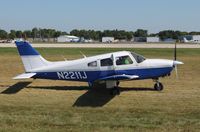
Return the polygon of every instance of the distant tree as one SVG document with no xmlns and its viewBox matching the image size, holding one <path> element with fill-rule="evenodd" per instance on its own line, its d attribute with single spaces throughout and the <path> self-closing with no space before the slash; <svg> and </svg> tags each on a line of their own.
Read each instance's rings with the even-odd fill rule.
<svg viewBox="0 0 200 132">
<path fill-rule="evenodd" d="M 164 39 L 170 38 L 178 40 L 179 38 L 180 37 L 185 35 L 189 35 L 188 34 L 187 32 L 176 31 L 170 30 L 163 30 L 165 31 L 161 31 L 158 33 L 159 37 L 163 40 Z"/>
<path fill-rule="evenodd" d="M 196 32 L 194 31 L 187 34 L 191 35 L 200 35 L 200 32 Z"/>
<path fill-rule="evenodd" d="M 79 31 L 80 30 L 75 29 L 71 31 L 70 34 L 70 35 L 79 36 L 80 36 Z"/>
<path fill-rule="evenodd" d="M 7 39 L 8 38 L 8 34 L 5 30 L 1 30 L 0 28 L 0 39 Z"/>
<path fill-rule="evenodd" d="M 32 32 L 29 30 L 25 30 L 23 33 L 23 37 L 30 38 L 34 37 L 32 36 Z"/>
<path fill-rule="evenodd" d="M 18 30 L 17 32 L 16 30 L 16 37 L 18 38 L 22 38 L 23 36 L 23 35 L 22 31 Z"/>
<path fill-rule="evenodd" d="M 83 29 L 81 30 L 75 29 L 70 32 L 70 35 L 72 35 L 80 37 L 84 37 L 85 39 L 89 39 L 98 40 L 98 41 L 102 39 L 102 37 L 113 37 L 116 39 L 122 40 L 123 39 L 127 40 L 131 40 L 133 36 L 138 37 L 145 37 L 149 36 L 153 37 L 158 36 L 162 39 L 170 38 L 178 40 L 181 36 L 190 35 L 200 35 L 200 32 L 192 31 L 194 32 L 186 32 L 170 30 L 165 30 L 161 31 L 158 33 L 153 33 L 149 35 L 148 36 L 148 31 L 143 29 L 138 29 L 137 31 L 133 32 L 128 31 L 124 30 L 106 30 L 102 31 L 88 30 Z M 8 33 L 4 30 L 1 30 L 0 28 L 0 39 L 8 39 L 6 38 L 12 39 L 17 38 L 21 38 L 26 36 L 28 38 L 33 38 L 33 40 L 36 38 L 41 38 L 41 40 L 53 38 L 55 39 L 61 35 L 68 35 L 68 32 L 58 31 L 54 29 L 45 29 L 47 28 L 42 29 L 36 27 L 31 30 L 19 31 L 21 30 L 15 31 L 17 30 L 10 30 L 10 33 Z"/>
<path fill-rule="evenodd" d="M 102 34 L 104 37 L 114 37 L 113 32 L 110 30 L 104 30 Z"/>
<path fill-rule="evenodd" d="M 150 37 L 155 37 L 159 35 L 157 33 L 153 33 L 148 35 Z"/>
<path fill-rule="evenodd" d="M 61 32 L 61 35 L 68 35 L 68 33 L 66 32 Z"/>
<path fill-rule="evenodd" d="M 100 31 L 96 31 L 95 34 L 96 34 L 96 38 L 93 40 L 97 40 L 100 41 L 102 37 L 102 32 Z"/>
<path fill-rule="evenodd" d="M 179 38 L 181 36 L 189 35 L 189 33 L 187 32 L 180 32 L 179 36 L 180 34 Z"/>
<path fill-rule="evenodd" d="M 122 40 L 123 39 L 127 40 L 131 40 L 133 36 L 134 33 L 133 32 L 129 32 L 124 30 L 119 30 L 115 29 L 117 30 L 105 30 L 103 31 L 101 36 L 104 37 L 114 37 L 116 39 Z"/>
<path fill-rule="evenodd" d="M 163 40 L 169 38 L 173 38 L 173 31 L 171 30 L 163 30 L 165 31 L 160 31 L 159 33 L 159 37 Z"/>
<path fill-rule="evenodd" d="M 61 31 L 56 31 L 54 34 L 54 38 L 60 37 L 59 36 L 63 33 Z"/>
<path fill-rule="evenodd" d="M 13 41 L 16 37 L 16 31 L 14 30 L 10 30 L 9 37 L 9 39 L 13 39 Z"/>
<path fill-rule="evenodd" d="M 36 28 L 33 28 L 31 33 L 34 41 L 35 38 L 38 38 L 39 30 L 39 29 L 35 27 Z"/>
<path fill-rule="evenodd" d="M 131 40 L 133 38 L 134 34 L 133 32 L 126 32 L 127 40 Z"/>
<path fill-rule="evenodd" d="M 148 35 L 148 31 L 143 29 L 138 29 L 134 34 L 135 37 L 147 37 Z"/>
</svg>

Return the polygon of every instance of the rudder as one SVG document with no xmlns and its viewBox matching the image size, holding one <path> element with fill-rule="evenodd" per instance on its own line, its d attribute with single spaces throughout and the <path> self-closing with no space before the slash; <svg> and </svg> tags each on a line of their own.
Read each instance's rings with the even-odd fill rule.
<svg viewBox="0 0 200 132">
<path fill-rule="evenodd" d="M 46 66 L 50 64 L 50 62 L 49 62 L 42 57 L 37 50 L 34 49 L 28 42 L 24 41 L 25 42 L 21 41 L 16 41 L 15 43 L 17 47 L 19 54 L 21 57 L 26 72 L 31 72 L 31 70 L 41 67 L 42 67 Z"/>
</svg>

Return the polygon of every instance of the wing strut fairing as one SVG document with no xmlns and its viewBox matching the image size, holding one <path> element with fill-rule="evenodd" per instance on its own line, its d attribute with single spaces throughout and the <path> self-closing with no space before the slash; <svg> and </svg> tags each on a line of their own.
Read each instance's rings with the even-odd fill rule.
<svg viewBox="0 0 200 132">
<path fill-rule="evenodd" d="M 102 78 L 98 79 L 99 80 L 133 80 L 139 78 L 139 76 L 135 75 L 128 75 L 122 74 L 124 75 L 115 75 Z"/>
</svg>

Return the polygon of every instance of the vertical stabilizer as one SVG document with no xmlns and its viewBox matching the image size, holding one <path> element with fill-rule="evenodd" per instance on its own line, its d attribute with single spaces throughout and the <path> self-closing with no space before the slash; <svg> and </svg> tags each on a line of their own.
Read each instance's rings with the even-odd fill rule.
<svg viewBox="0 0 200 132">
<path fill-rule="evenodd" d="M 15 43 L 17 47 L 19 54 L 21 57 L 22 61 L 24 65 L 25 70 L 26 72 L 30 72 L 33 69 L 46 66 L 50 64 L 50 62 L 49 62 L 42 57 L 38 52 L 38 51 L 33 48 L 28 42 L 24 42 L 22 41 L 18 42 L 16 41 Z"/>
</svg>

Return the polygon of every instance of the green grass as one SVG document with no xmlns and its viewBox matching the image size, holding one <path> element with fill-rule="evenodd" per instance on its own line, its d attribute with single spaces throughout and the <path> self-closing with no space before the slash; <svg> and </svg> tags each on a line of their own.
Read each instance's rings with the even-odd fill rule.
<svg viewBox="0 0 200 132">
<path fill-rule="evenodd" d="M 120 86 L 122 91 L 120 96 L 110 96 L 108 91 L 104 89 L 88 89 L 87 83 L 41 80 L 36 80 L 31 83 L 28 81 L 20 83 L 11 79 L 14 76 L 23 72 L 23 66 L 15 48 L 0 48 L 0 67 L 1 71 L 0 78 L 0 131 L 11 131 L 15 132 L 28 131 L 39 131 L 43 132 L 48 131 L 121 131 L 176 131 L 194 131 L 198 132 L 200 129 L 200 68 L 200 49 L 178 49 L 178 59 L 184 62 L 186 64 L 179 66 L 179 79 L 176 81 L 174 74 L 168 78 L 161 79 L 165 87 L 164 91 L 160 92 L 152 91 L 153 82 L 151 80 L 141 81 L 122 82 Z M 67 58 L 72 59 L 81 57 L 80 50 L 88 56 L 122 50 L 136 51 L 138 53 L 143 55 L 148 58 L 164 58 L 173 59 L 173 49 L 95 49 L 91 48 L 87 49 L 72 48 L 68 49 L 64 48 L 60 49 L 46 48 L 38 48 L 39 52 L 46 58 L 50 60 L 62 60 L 63 56 Z"/>
<path fill-rule="evenodd" d="M 161 56 L 173 57 L 174 53 L 173 54 L 174 50 L 172 49 L 158 49 L 160 48 L 152 49 L 141 49 L 135 48 L 137 49 L 123 48 L 122 49 L 116 48 L 35 48 L 43 55 L 50 56 L 54 55 L 58 56 L 62 55 L 73 56 L 81 56 L 81 52 L 88 56 L 100 54 L 113 52 L 125 50 L 128 51 L 132 51 L 145 56 Z M 177 51 L 179 56 L 194 56 L 192 55 L 198 56 L 200 51 L 200 49 L 177 49 Z M 17 49 L 15 48 L 0 48 L 0 54 L 3 55 L 18 55 L 17 53 Z"/>
</svg>

